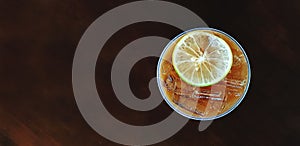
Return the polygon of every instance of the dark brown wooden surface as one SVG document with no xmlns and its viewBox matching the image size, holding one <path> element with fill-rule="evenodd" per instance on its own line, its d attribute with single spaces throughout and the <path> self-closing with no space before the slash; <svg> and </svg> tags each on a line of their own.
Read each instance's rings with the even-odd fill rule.
<svg viewBox="0 0 300 146">
<path fill-rule="evenodd" d="M 58 145 L 80 146 L 85 145 L 116 145 L 116 144 L 100 136 L 89 127 L 82 117 L 76 105 L 72 88 L 72 66 L 73 56 L 77 45 L 83 33 L 93 21 L 107 11 L 129 1 L 51 0 L 0 0 L 0 145 L 6 146 L 15 145 L 33 146 L 47 145 L 51 146 Z M 211 27 L 223 30 L 237 39 L 244 47 L 251 62 L 252 74 L 251 84 L 248 94 L 240 106 L 228 116 L 215 121 L 205 132 L 197 132 L 198 121 L 191 121 L 178 133 L 169 139 L 156 145 L 294 145 L 299 143 L 300 125 L 299 64 L 299 37 L 300 1 L 294 0 L 281 1 L 265 0 L 230 0 L 226 1 L 206 0 L 193 1 L 173 1 L 190 9 L 199 15 Z M 102 99 L 110 112 L 121 121 L 137 125 L 145 125 L 157 122 L 164 118 L 173 111 L 163 102 L 157 109 L 147 112 L 139 112 L 133 111 L 121 105 L 114 96 L 109 79 L 112 61 L 121 48 L 131 41 L 142 36 L 155 35 L 171 38 L 177 35 L 180 31 L 168 25 L 154 22 L 134 24 L 122 29 L 111 38 L 103 49 L 102 56 L 98 61 L 96 74 L 97 86 L 102 95 Z M 140 61 L 133 69 L 130 78 L 133 92 L 140 98 L 145 98 L 150 94 L 147 88 L 149 80 L 154 77 L 157 58 L 148 58 Z M 146 76 L 137 76 L 142 73 Z"/>
</svg>

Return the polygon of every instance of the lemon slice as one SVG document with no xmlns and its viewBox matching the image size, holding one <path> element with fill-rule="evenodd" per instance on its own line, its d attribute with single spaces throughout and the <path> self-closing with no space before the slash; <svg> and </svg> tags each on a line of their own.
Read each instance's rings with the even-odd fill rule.
<svg viewBox="0 0 300 146">
<path fill-rule="evenodd" d="M 232 65 L 233 60 L 233 56 L 229 45 L 222 39 L 210 33 L 199 30 L 189 32 L 182 37 L 178 42 L 175 47 L 172 56 L 172 62 L 175 69 L 180 78 L 187 83 L 194 86 L 201 87 L 209 86 L 217 83 L 227 76 L 230 70 Z"/>
</svg>

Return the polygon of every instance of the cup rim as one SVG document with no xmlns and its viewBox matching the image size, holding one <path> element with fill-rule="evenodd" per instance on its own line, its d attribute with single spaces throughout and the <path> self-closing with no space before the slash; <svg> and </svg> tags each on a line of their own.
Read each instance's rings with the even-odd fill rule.
<svg viewBox="0 0 300 146">
<path fill-rule="evenodd" d="M 157 66 L 156 73 L 157 77 L 157 81 L 160 92 L 164 99 L 171 108 L 179 114 L 187 118 L 195 120 L 199 120 L 203 121 L 214 120 L 222 117 L 228 114 L 234 110 L 242 101 L 245 97 L 245 96 L 248 91 L 250 84 L 251 76 L 251 72 L 250 63 L 246 53 L 242 46 L 231 36 L 228 34 L 220 30 L 214 28 L 206 27 L 197 27 L 199 28 L 195 28 L 187 30 L 179 34 L 171 40 L 169 42 L 165 47 L 162 52 L 159 59 Z M 174 106 L 169 100 L 166 96 L 164 91 L 161 86 L 160 75 L 160 70 L 161 62 L 167 50 L 177 39 L 185 34 L 197 30 L 208 30 L 218 32 L 224 35 L 230 39 L 235 43 L 238 45 L 238 46 L 242 51 L 247 63 L 248 71 L 248 77 L 247 84 L 245 90 L 243 94 L 233 106 L 225 112 L 212 117 L 206 118 L 197 117 L 191 116 L 185 113 L 184 113 L 175 107 Z"/>
</svg>

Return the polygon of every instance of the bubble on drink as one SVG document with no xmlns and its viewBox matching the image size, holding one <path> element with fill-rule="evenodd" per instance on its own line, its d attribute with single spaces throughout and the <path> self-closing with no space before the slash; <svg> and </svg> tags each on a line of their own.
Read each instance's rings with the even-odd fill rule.
<svg viewBox="0 0 300 146">
<path fill-rule="evenodd" d="M 250 81 L 250 67 L 248 59 L 242 47 L 234 39 L 224 32 L 215 29 L 207 28 L 199 28 L 187 31 L 179 35 L 168 44 L 161 55 L 157 70 L 159 88 L 166 102 L 176 111 L 180 114 L 186 117 L 198 120 L 212 120 L 224 116 L 233 110 L 242 100 L 247 92 Z M 196 86 L 182 79 L 174 67 L 172 55 L 178 42 L 188 35 L 195 32 L 202 33 L 208 33 L 225 41 L 228 45 L 232 53 L 232 64 L 229 71 L 223 79 L 209 86 Z M 199 43 L 210 45 L 206 42 L 198 42 Z M 204 50 L 198 46 L 199 51 Z"/>
</svg>

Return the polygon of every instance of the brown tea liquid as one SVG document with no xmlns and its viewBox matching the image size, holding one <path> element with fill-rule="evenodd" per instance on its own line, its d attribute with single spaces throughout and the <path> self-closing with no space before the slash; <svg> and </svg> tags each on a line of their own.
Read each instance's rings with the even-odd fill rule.
<svg viewBox="0 0 300 146">
<path fill-rule="evenodd" d="M 220 32 L 213 30 L 206 29 L 208 30 L 194 30 L 197 31 L 202 31 L 210 33 L 219 37 L 223 39 L 230 47 L 233 54 L 233 63 L 230 71 L 224 79 L 218 83 L 211 86 L 205 87 L 196 87 L 188 84 L 182 80 L 180 78 L 174 69 L 172 62 L 172 55 L 174 48 L 176 44 L 185 34 L 178 38 L 166 49 L 161 61 L 158 67 L 159 71 L 160 86 L 167 101 L 176 111 L 185 116 L 196 119 L 211 119 L 219 116 L 227 112 L 231 111 L 242 99 L 247 89 L 248 84 L 249 80 L 249 72 L 248 63 L 246 58 L 242 50 L 238 44 L 230 38 L 224 34 Z"/>
</svg>

